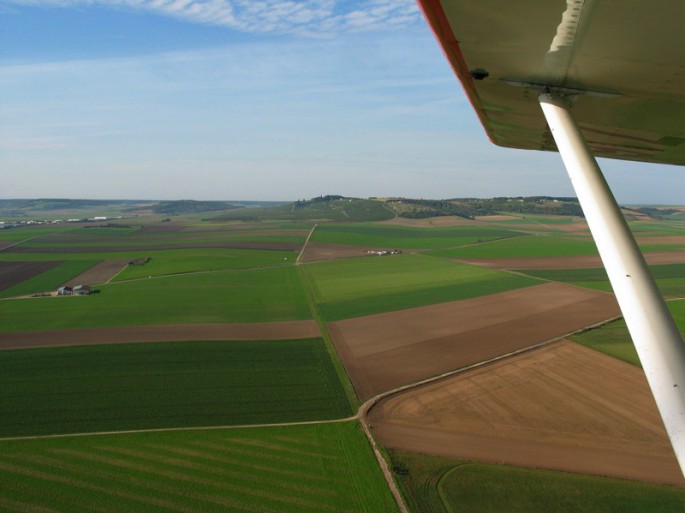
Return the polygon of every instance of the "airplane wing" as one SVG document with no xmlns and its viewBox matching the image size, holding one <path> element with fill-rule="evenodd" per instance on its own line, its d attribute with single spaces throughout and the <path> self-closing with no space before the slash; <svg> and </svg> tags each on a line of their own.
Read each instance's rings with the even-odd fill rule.
<svg viewBox="0 0 685 513">
<path fill-rule="evenodd" d="M 539 85 L 553 85 L 570 92 L 580 91 L 572 111 L 595 156 L 680 165 L 685 165 L 685 4 L 682 0 L 560 0 L 417 0 L 492 142 L 505 147 L 542 150 L 557 150 L 537 101 Z"/>
<path fill-rule="evenodd" d="M 498 145 L 515 148 L 559 151 L 570 177 L 635 346 L 680 467 L 685 476 L 685 344 L 594 157 L 598 156 L 685 166 L 685 1 L 679 0 L 417 0 L 491 140 Z"/>
</svg>

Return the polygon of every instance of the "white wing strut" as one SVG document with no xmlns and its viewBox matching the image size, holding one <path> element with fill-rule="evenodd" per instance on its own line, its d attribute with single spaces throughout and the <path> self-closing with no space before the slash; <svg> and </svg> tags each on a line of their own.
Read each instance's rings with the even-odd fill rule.
<svg viewBox="0 0 685 513">
<path fill-rule="evenodd" d="M 539 101 L 584 213 L 635 346 L 682 471 L 685 476 L 685 344 L 647 267 L 646 263 L 601 171 L 575 121 L 563 96 L 545 93 L 540 95 Z"/>
</svg>

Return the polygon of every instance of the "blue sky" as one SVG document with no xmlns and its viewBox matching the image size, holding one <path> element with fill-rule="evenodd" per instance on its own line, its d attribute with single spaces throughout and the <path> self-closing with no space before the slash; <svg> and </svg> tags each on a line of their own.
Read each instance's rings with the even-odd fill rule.
<svg viewBox="0 0 685 513">
<path fill-rule="evenodd" d="M 558 154 L 501 149 L 490 144 L 413 0 L 0 0 L 0 198 L 46 197 L 253 200 L 290 200 L 328 194 L 438 198 L 528 195 L 574 195 Z M 620 203 L 685 203 L 677 167 L 605 161 L 601 162 Z"/>
</svg>

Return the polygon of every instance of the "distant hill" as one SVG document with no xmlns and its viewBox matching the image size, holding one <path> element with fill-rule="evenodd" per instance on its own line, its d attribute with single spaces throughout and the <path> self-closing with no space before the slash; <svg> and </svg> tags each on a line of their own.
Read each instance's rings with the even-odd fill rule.
<svg viewBox="0 0 685 513">
<path fill-rule="evenodd" d="M 397 215 L 381 201 L 370 199 L 349 198 L 337 195 L 320 196 L 309 200 L 299 200 L 295 202 L 283 205 L 261 208 L 248 208 L 224 214 L 213 219 L 222 220 L 298 220 L 317 221 L 321 220 L 334 221 L 380 221 L 393 218 Z"/>
<path fill-rule="evenodd" d="M 105 216 L 109 217 L 202 215 L 213 220 L 237 220 L 250 221 L 271 220 L 316 221 L 381 221 L 399 217 L 412 219 L 446 216 L 458 216 L 466 219 L 497 214 L 551 215 L 583 217 L 583 213 L 576 198 L 542 196 L 518 197 L 430 199 L 416 199 L 399 197 L 362 199 L 335 195 L 323 195 L 314 198 L 292 202 L 254 201 L 211 201 L 177 200 L 172 201 L 140 200 L 37 199 L 0 199 L 0 219 L 53 219 L 88 218 L 95 216 Z M 624 215 L 629 219 L 681 217 L 685 214 L 683 207 L 623 206 Z"/>
<path fill-rule="evenodd" d="M 77 199 L 0 199 L 0 218 L 41 218 L 52 219 L 62 217 L 87 217 L 97 215 L 113 216 L 118 215 L 126 216 L 139 215 L 187 215 L 227 211 L 249 207 L 268 207 L 282 204 L 283 202 L 249 201 L 204 201 L 186 200 L 166 201 L 144 200 L 99 200 Z"/>
<path fill-rule="evenodd" d="M 578 216 L 582 218 L 583 214 L 576 198 L 530 197 L 479 199 L 471 198 L 439 200 L 403 198 L 373 198 L 365 199 L 344 197 L 339 195 L 327 195 L 270 208 L 254 208 L 226 213 L 219 219 L 248 220 L 258 220 L 273 219 L 349 221 L 380 221 L 396 217 L 411 218 L 422 218 L 446 216 L 456 216 L 470 219 L 481 216 L 509 213 Z"/>
</svg>

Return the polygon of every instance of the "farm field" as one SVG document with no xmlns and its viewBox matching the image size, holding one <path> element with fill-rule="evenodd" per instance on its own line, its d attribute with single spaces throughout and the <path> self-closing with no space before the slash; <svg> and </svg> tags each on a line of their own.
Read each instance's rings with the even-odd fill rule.
<svg viewBox="0 0 685 513">
<path fill-rule="evenodd" d="M 538 281 L 516 275 L 448 261 L 420 254 L 403 254 L 381 257 L 361 257 L 314 264 L 306 267 L 314 285 L 314 295 L 324 319 L 330 321 L 468 298 L 535 285 Z"/>
<path fill-rule="evenodd" d="M 61 264 L 63 262 L 57 261 L 29 262 L 12 262 L 0 261 L 0 291 L 10 288 L 17 284 L 24 282 Z"/>
<path fill-rule="evenodd" d="M 84 346 L 0 351 L 0 437 L 180 427 L 270 423 L 342 418 L 352 413 L 321 339 L 298 340 L 182 342 Z"/>
<path fill-rule="evenodd" d="M 232 511 L 289 512 L 392 513 L 398 510 L 384 483 L 367 441 L 356 423 L 344 423 L 244 429 L 191 430 L 175 432 L 130 434 L 0 442 L 0 511 L 49 511 L 57 513 L 80 511 L 118 512 L 133 511 L 148 513 L 174 512 L 197 513 Z"/>
<path fill-rule="evenodd" d="M 12 297 L 47 291 L 54 291 L 61 285 L 72 279 L 97 264 L 98 260 L 73 260 L 69 261 L 63 261 L 33 276 L 5 289 L 0 292 L 0 298 L 5 297 Z M 34 268 L 39 267 L 48 262 L 22 262 L 20 263 Z M 6 262 L 0 262 L 1 267 Z"/>
<path fill-rule="evenodd" d="M 571 472 L 654 482 L 685 487 L 685 480 L 680 471 L 643 373 L 633 366 L 570 342 L 561 342 L 385 398 L 371 410 L 369 418 L 376 436 L 385 447 L 456 458 L 552 469 Z"/>
<path fill-rule="evenodd" d="M 460 259 L 485 259 L 504 258 L 549 257 L 591 255 L 596 255 L 597 251 L 593 241 L 586 239 L 579 239 L 557 236 L 550 236 L 531 235 L 494 241 L 488 244 L 481 244 L 458 248 L 438 250 L 431 254 L 445 258 Z"/>
<path fill-rule="evenodd" d="M 466 300 L 334 322 L 327 325 L 329 332 L 359 396 L 366 400 L 380 392 L 418 381 L 543 342 L 618 315 L 618 306 L 611 295 L 553 283 Z"/>
<path fill-rule="evenodd" d="M 677 513 L 685 509 L 685 490 L 654 484 L 517 467 L 506 465 L 490 465 L 400 451 L 391 451 L 392 460 L 407 496 L 417 512 L 436 512 L 465 511 L 481 513 L 508 513 L 513 511 L 531 513 L 595 511 L 638 513 Z"/>
<path fill-rule="evenodd" d="M 172 276 L 110 284 L 98 286 L 100 293 L 88 296 L 10 300 L 0 302 L 0 315 L 4 320 L 2 329 L 7 332 L 96 327 L 186 323 L 263 322 L 307 319 L 311 317 L 303 288 L 293 266 L 243 271 L 229 271 L 201 274 Z"/>
<path fill-rule="evenodd" d="M 599 290 L 612 291 L 604 268 L 589 268 L 587 269 L 556 269 L 522 270 L 518 271 L 528 275 L 548 280 L 558 281 Z M 666 299 L 685 297 L 685 263 L 676 263 L 678 264 L 650 266 L 650 270 L 655 279 L 661 293 Z"/>
<path fill-rule="evenodd" d="M 0 350 L 0 437 L 182 427 L 189 431 L 37 440 L 0 440 L 0 509 L 73 511 L 76 503 L 98 511 L 397 511 L 357 421 L 351 421 L 357 403 L 344 373 L 348 373 L 359 399 L 552 339 L 619 314 L 599 269 L 573 268 L 599 260 L 583 219 L 551 216 L 495 216 L 485 219 L 394 219 L 383 222 L 348 222 L 367 207 L 341 202 L 335 213 L 347 222 L 265 220 L 251 210 L 249 222 L 196 216 L 123 220 L 97 226 L 59 225 L 0 230 L 0 264 L 56 265 L 4 290 L 4 297 L 40 292 L 74 280 L 97 284 L 97 293 L 87 297 L 8 299 L 0 301 L 1 337 L 4 347 L 67 346 Z M 586 359 L 561 353 L 530 366 L 544 381 L 519 373 L 518 358 L 482 369 L 491 382 L 483 385 L 481 374 L 445 379 L 436 396 L 423 395 L 428 385 L 394 395 L 372 410 L 371 423 L 383 446 L 445 455 L 444 448 L 463 445 L 473 452 L 448 456 L 497 462 L 523 454 L 568 463 L 566 470 L 581 473 L 615 473 L 615 467 L 639 468 L 642 474 L 630 478 L 674 483 L 659 428 L 635 383 L 635 366 L 623 367 L 614 388 L 596 379 L 613 379 L 615 362 L 594 367 Z M 644 248 L 662 248 L 652 255 L 662 290 L 675 299 L 684 289 L 682 231 L 671 222 L 635 221 Z M 620 322 L 587 332 L 595 345 L 611 345 L 630 361 Z M 476 401 L 464 381 L 486 392 L 499 379 L 516 389 L 501 401 L 484 392 Z M 219 427 L 321 421 L 316 425 L 225 429 Z M 477 431 L 481 440 L 464 432 L 456 445 L 450 431 L 455 424 Z M 362 256 L 366 249 L 401 249 L 401 255 Z M 584 454 L 609 467 L 573 467 Z M 443 478 L 444 496 L 462 491 L 449 475 Z M 546 407 L 544 413 L 526 411 L 530 398 Z M 609 407 L 611 422 L 604 424 L 593 414 Z M 451 404 L 462 404 L 467 418 L 456 417 Z M 685 318 L 685 308 L 672 301 L 675 314 Z M 296 266 L 296 259 L 312 228 L 312 236 Z M 507 441 L 499 443 L 488 429 L 503 433 Z M 203 450 L 198 442 L 222 434 L 222 441 L 213 438 Z M 492 453 L 503 446 L 508 450 L 504 459 Z M 610 388 L 614 396 L 598 394 L 596 388 Z M 478 417 L 490 411 L 499 414 L 494 420 Z M 490 493 L 485 482 L 478 493 Z M 125 265 L 137 259 L 145 265 Z"/>
<path fill-rule="evenodd" d="M 250 323 L 175 324 L 97 328 L 91 328 L 3 333 L 0 342 L 0 349 L 20 349 L 128 343 L 165 341 L 172 342 L 195 340 L 211 341 L 248 340 L 285 340 L 319 338 L 322 334 L 316 321 L 310 320 Z"/>
<path fill-rule="evenodd" d="M 327 224 L 317 226 L 309 241 L 318 243 L 343 244 L 380 249 L 434 249 L 468 245 L 488 241 L 521 236 L 520 232 L 502 229 L 497 227 L 467 226 L 424 228 L 418 228 L 385 224 Z"/>
<path fill-rule="evenodd" d="M 578 334 L 573 335 L 570 339 L 576 342 L 624 361 L 639 367 L 640 364 L 638 356 L 629 334 L 624 320 L 620 319 Z M 667 304 L 677 326 L 681 333 L 685 333 L 685 301 L 680 300 L 678 301 L 669 301 Z"/>
</svg>

